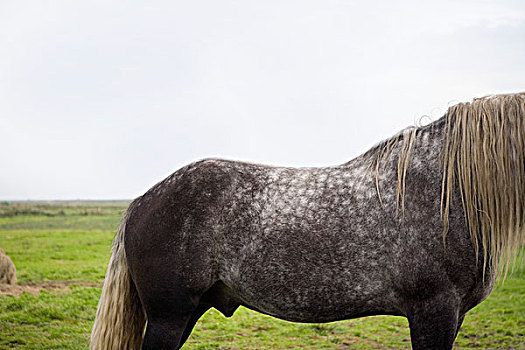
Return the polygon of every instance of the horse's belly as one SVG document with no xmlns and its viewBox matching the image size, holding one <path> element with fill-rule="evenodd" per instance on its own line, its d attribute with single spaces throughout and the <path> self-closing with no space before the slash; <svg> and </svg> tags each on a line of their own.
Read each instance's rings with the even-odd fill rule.
<svg viewBox="0 0 525 350">
<path fill-rule="evenodd" d="M 368 315 L 395 313 L 390 309 L 376 304 L 373 299 L 369 299 L 365 296 L 345 297 L 340 299 L 337 292 L 331 295 L 315 296 L 279 295 L 261 296 L 256 300 L 249 301 L 245 305 L 264 313 L 283 319 L 294 322 L 328 322 Z"/>
<path fill-rule="evenodd" d="M 266 271 L 246 271 L 235 280 L 228 283 L 234 292 L 242 302 L 246 306 L 276 317 L 295 322 L 326 322 L 373 314 L 396 314 L 395 301 L 391 289 L 387 288 L 385 281 L 373 273 L 366 277 L 360 273 L 349 275 L 345 274 L 336 276 L 331 268 L 306 269 L 300 273 L 284 273 L 282 269 L 279 273 L 270 266 L 266 266 Z"/>
</svg>

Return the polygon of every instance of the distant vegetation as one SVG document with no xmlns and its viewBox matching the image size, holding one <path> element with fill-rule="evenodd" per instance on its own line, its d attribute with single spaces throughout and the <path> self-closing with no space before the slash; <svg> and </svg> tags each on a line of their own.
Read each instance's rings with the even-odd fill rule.
<svg viewBox="0 0 525 350">
<path fill-rule="evenodd" d="M 90 333 L 111 248 L 111 241 L 128 202 L 27 202 L 7 203 L 0 203 L 0 247 L 11 257 L 17 268 L 18 286 L 14 289 L 1 288 L 0 303 L 0 349 L 88 349 Z M 286 322 L 245 309 L 241 307 L 232 318 L 226 319 L 217 311 L 211 310 L 200 320 L 184 349 L 371 349 L 382 348 L 410 349 L 408 324 L 405 318 L 380 316 L 323 324 L 298 324 Z M 460 349 L 525 349 L 525 273 L 520 268 L 483 303 L 468 314 L 454 348 Z"/>
<path fill-rule="evenodd" d="M 66 216 L 86 216 L 90 215 L 105 216 L 118 214 L 123 211 L 129 202 L 125 201 L 102 201 L 104 202 L 78 201 L 48 202 L 26 202 L 22 201 L 18 202 L 5 202 L 0 202 L 0 218 L 19 216 L 42 216 L 47 217 Z"/>
</svg>

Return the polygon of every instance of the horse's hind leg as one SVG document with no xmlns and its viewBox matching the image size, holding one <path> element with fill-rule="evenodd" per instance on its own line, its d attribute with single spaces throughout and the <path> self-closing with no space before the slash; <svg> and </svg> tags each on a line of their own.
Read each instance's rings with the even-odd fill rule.
<svg viewBox="0 0 525 350">
<path fill-rule="evenodd" d="M 196 323 L 204 313 L 212 307 L 213 307 L 220 311 L 225 317 L 231 317 L 235 311 L 240 305 L 240 301 L 235 296 L 232 290 L 221 281 L 217 281 L 201 296 L 199 304 L 188 321 L 179 346 L 182 346 L 190 335 Z"/>
<path fill-rule="evenodd" d="M 461 328 L 461 326 L 464 320 L 465 316 L 466 315 L 463 315 L 459 317 L 458 320 L 456 329 L 455 338 L 457 337 Z"/>
<path fill-rule="evenodd" d="M 166 350 L 179 349 L 179 344 L 184 328 L 184 322 L 183 318 L 181 323 L 175 323 L 171 320 L 166 322 L 157 320 L 148 320 L 146 331 L 142 346 L 142 350 L 164 349 Z"/>
<path fill-rule="evenodd" d="M 428 303 L 415 308 L 408 316 L 412 346 L 413 350 L 426 349 L 438 349 L 443 350 L 452 349 L 453 344 L 458 331 L 458 310 L 450 305 L 445 305 L 434 303 Z"/>
<path fill-rule="evenodd" d="M 200 318 L 205 312 L 211 308 L 211 305 L 200 303 L 190 318 L 187 323 L 179 344 L 180 347 L 184 344 L 190 335 L 195 325 Z"/>
<path fill-rule="evenodd" d="M 164 349 L 168 350 L 179 349 L 183 343 L 184 333 L 187 326 L 191 321 L 195 311 L 197 310 L 196 301 L 192 298 L 184 297 L 180 296 L 176 298 L 170 295 L 167 299 L 160 296 L 155 299 L 155 303 L 146 303 L 146 312 L 148 317 L 148 321 L 145 335 L 142 346 L 142 350 L 149 350 Z"/>
</svg>

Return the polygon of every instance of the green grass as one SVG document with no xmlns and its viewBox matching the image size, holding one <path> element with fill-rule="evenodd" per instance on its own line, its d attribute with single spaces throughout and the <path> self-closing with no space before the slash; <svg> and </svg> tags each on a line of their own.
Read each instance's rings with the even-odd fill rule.
<svg viewBox="0 0 525 350">
<path fill-rule="evenodd" d="M 1 306 L 0 323 L 0 349 L 87 349 L 89 345 L 89 333 L 100 293 L 100 288 L 78 287 L 68 287 L 67 290 L 47 291 L 41 291 L 39 295 L 23 294 L 19 297 L 0 297 Z"/>
<path fill-rule="evenodd" d="M 52 280 L 68 281 L 72 280 L 98 282 L 103 281 L 106 267 L 111 253 L 110 248 L 114 233 L 110 231 L 89 230 L 77 231 L 55 229 L 51 230 L 10 230 L 0 231 L 2 247 L 15 262 L 19 283 Z"/>
<path fill-rule="evenodd" d="M 101 288 L 85 285 L 102 282 L 110 254 L 111 242 L 125 207 L 125 203 L 74 203 L 44 204 L 24 203 L 12 204 L 0 203 L 0 246 L 13 260 L 17 268 L 20 285 L 31 285 L 53 281 L 75 281 L 79 283 L 63 288 L 42 291 L 36 295 L 25 293 L 20 296 L 0 296 L 0 349 L 88 349 L 90 332 Z M 408 324 L 405 318 L 378 316 L 325 324 L 297 324 L 276 319 L 241 307 L 232 318 L 226 318 L 212 308 L 199 322 L 184 349 L 372 349 L 383 348 L 410 349 Z M 521 270 L 513 275 L 484 302 L 468 313 L 455 346 L 459 349 L 525 349 L 525 273 Z"/>
</svg>

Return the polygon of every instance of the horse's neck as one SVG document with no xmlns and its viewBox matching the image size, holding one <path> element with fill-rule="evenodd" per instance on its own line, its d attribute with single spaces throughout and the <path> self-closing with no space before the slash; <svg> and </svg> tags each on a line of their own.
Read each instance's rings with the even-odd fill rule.
<svg viewBox="0 0 525 350">
<path fill-rule="evenodd" d="M 353 164 L 368 164 L 369 173 L 375 183 L 369 178 L 369 187 L 374 187 L 383 205 L 397 211 L 402 208 L 407 201 L 416 202 L 418 197 L 427 196 L 424 200 L 435 202 L 439 201 L 442 177 L 441 162 L 441 154 L 444 131 L 443 123 L 439 121 L 417 129 L 406 129 L 365 154 Z"/>
<path fill-rule="evenodd" d="M 433 173 L 441 175 L 440 163 L 441 159 L 441 153 L 443 144 L 444 128 L 444 124 L 439 121 L 419 129 L 416 134 L 416 138 L 413 152 L 409 160 L 409 169 L 416 167 L 418 167 L 422 170 L 424 169 Z M 437 166 L 440 169 L 436 169 Z"/>
</svg>

